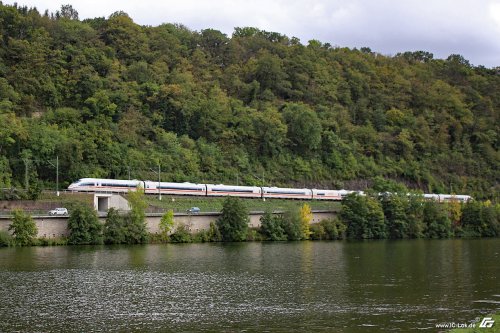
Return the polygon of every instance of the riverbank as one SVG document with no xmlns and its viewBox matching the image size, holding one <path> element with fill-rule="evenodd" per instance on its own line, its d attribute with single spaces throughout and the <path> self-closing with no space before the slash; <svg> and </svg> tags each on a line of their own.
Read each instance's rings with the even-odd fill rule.
<svg viewBox="0 0 500 333">
<path fill-rule="evenodd" d="M 55 239 L 57 243 L 65 243 L 65 238 L 72 244 L 124 244 L 171 242 L 204 242 L 269 240 L 274 241 L 319 239 L 392 239 L 493 237 L 500 236 L 500 205 L 493 205 L 489 202 L 445 203 L 424 200 L 421 196 L 371 196 L 349 195 L 343 199 L 340 211 L 333 210 L 325 211 L 311 210 L 310 201 L 301 205 L 296 201 L 289 201 L 290 208 L 282 211 L 248 212 L 247 200 L 229 197 L 223 199 L 221 211 L 210 213 L 176 213 L 171 209 L 165 213 L 151 214 L 146 213 L 149 198 L 139 191 L 128 194 L 130 210 L 122 212 L 111 209 L 104 215 L 99 215 L 91 208 L 86 205 L 80 205 L 70 209 L 70 217 L 33 217 L 18 210 L 18 222 L 0 218 L 0 230 L 10 231 L 17 245 L 52 244 L 46 239 Z M 9 235 L 4 233 L 0 238 L 4 244 L 10 244 Z"/>
</svg>

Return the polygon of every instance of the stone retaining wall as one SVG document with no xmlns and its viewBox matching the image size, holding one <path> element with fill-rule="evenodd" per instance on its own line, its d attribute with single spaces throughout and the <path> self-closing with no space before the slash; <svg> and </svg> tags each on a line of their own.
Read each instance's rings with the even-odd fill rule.
<svg viewBox="0 0 500 333">
<path fill-rule="evenodd" d="M 33 217 L 38 228 L 38 237 L 55 238 L 57 237 L 68 236 L 68 224 L 67 226 L 68 217 L 63 216 L 59 217 L 39 216 L 41 217 Z M 192 232 L 196 232 L 209 229 L 210 223 L 215 222 L 221 213 L 202 213 L 200 214 L 174 214 L 174 221 L 175 225 L 183 224 Z M 146 218 L 147 229 L 151 233 L 155 233 L 159 231 L 158 227 L 162 214 L 148 214 Z M 332 211 L 313 211 L 313 218 L 312 223 L 316 223 L 324 219 L 333 217 L 337 214 Z M 260 226 L 260 218 L 264 212 L 252 212 L 249 216 L 249 226 L 256 228 Z M 11 222 L 11 217 L 0 217 L 0 230 L 7 230 Z M 103 224 L 105 220 L 105 216 L 98 217 Z"/>
</svg>

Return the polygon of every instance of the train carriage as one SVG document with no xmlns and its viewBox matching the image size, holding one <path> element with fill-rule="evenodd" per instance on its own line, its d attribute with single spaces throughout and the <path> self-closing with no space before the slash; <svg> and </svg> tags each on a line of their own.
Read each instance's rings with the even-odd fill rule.
<svg viewBox="0 0 500 333">
<path fill-rule="evenodd" d="M 139 187 L 144 187 L 144 182 L 139 180 L 121 180 L 109 179 L 87 178 L 83 178 L 71 184 L 68 188 L 69 190 L 74 191 L 99 192 L 112 192 L 125 193 L 129 191 L 135 191 Z"/>
<path fill-rule="evenodd" d="M 318 200 L 341 200 L 342 198 L 339 192 L 339 191 L 334 190 L 330 190 L 312 189 L 312 198 Z"/>
<path fill-rule="evenodd" d="M 148 194 L 157 194 L 159 193 L 167 195 L 183 195 L 202 196 L 206 195 L 206 184 L 187 183 L 189 182 L 180 183 L 166 182 L 161 182 L 145 181 L 145 192 Z"/>
<path fill-rule="evenodd" d="M 267 187 L 262 187 L 262 198 L 272 198 L 295 199 L 312 199 L 313 195 L 311 189 L 303 189 L 289 188 Z"/>
<path fill-rule="evenodd" d="M 262 194 L 260 187 L 252 186 L 232 186 L 220 184 L 218 185 L 211 184 L 207 184 L 207 196 L 231 196 L 242 197 L 261 198 Z"/>
</svg>

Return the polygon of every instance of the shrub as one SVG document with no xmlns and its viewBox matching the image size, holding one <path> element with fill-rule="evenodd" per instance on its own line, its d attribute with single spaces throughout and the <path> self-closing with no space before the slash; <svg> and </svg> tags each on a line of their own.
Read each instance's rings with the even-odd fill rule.
<svg viewBox="0 0 500 333">
<path fill-rule="evenodd" d="M 106 220 L 104 226 L 103 230 L 104 242 L 107 244 L 121 244 L 126 242 L 128 232 L 124 217 L 120 215 L 118 211 L 111 207 L 108 211 Z"/>
<path fill-rule="evenodd" d="M 14 244 L 13 238 L 12 237 L 7 231 L 1 230 L 0 231 L 0 247 L 4 247 L 13 246 Z"/>
<path fill-rule="evenodd" d="M 70 233 L 68 241 L 69 244 L 102 244 L 103 240 L 102 231 L 102 226 L 99 221 L 95 210 L 87 206 L 81 205 L 75 205 L 71 212 L 68 222 L 68 226 Z"/>
<path fill-rule="evenodd" d="M 299 210 L 297 209 L 293 209 L 286 212 L 283 217 L 283 228 L 288 240 L 302 240 L 302 223 Z"/>
<path fill-rule="evenodd" d="M 355 193 L 353 193 L 345 197 L 342 203 L 342 209 L 340 213 L 341 221 L 347 225 L 347 234 L 349 238 L 360 239 L 378 239 L 386 237 L 385 229 L 384 214 L 380 202 L 373 198 L 366 196 L 361 196 Z"/>
<path fill-rule="evenodd" d="M 58 246 L 67 245 L 68 243 L 68 239 L 64 237 L 60 238 L 49 238 L 41 237 L 43 238 L 39 238 L 37 242 L 37 245 L 44 246 Z"/>
<path fill-rule="evenodd" d="M 424 231 L 424 235 L 429 238 L 446 238 L 452 236 L 451 227 L 451 222 L 448 216 L 446 209 L 442 204 L 433 201 L 429 201 L 424 203 L 423 217 L 425 218 L 423 219 L 425 227 Z"/>
<path fill-rule="evenodd" d="M 191 235 L 189 231 L 185 225 L 181 224 L 176 228 L 176 230 L 170 236 L 170 241 L 174 243 L 191 243 L 193 240 Z"/>
<path fill-rule="evenodd" d="M 259 229 L 255 228 L 248 228 L 247 231 L 246 241 L 261 241 L 263 240 L 263 236 L 259 233 Z"/>
<path fill-rule="evenodd" d="M 200 231 L 196 233 L 191 236 L 192 240 L 192 242 L 198 243 L 201 242 L 209 242 L 210 240 L 209 235 L 209 231 L 207 230 L 200 230 Z"/>
<path fill-rule="evenodd" d="M 481 212 L 481 220 L 484 226 L 482 236 L 491 237 L 500 236 L 500 218 L 499 214 L 497 207 L 493 206 L 488 202 L 483 204 Z"/>
<path fill-rule="evenodd" d="M 37 226 L 31 216 L 27 214 L 20 210 L 15 210 L 11 225 L 9 227 L 9 231 L 12 231 L 13 238 L 16 245 L 25 246 L 35 245 L 36 241 L 35 237 L 37 236 L 38 232 Z"/>
<path fill-rule="evenodd" d="M 305 240 L 309 239 L 311 233 L 310 229 L 310 225 L 313 217 L 311 210 L 311 208 L 308 204 L 304 203 L 300 210 L 301 230 L 301 239 Z"/>
<path fill-rule="evenodd" d="M 174 214 L 173 210 L 168 210 L 162 217 L 159 224 L 160 235 L 166 240 L 168 239 L 168 235 L 174 225 Z"/>
<path fill-rule="evenodd" d="M 260 219 L 261 223 L 260 231 L 262 235 L 265 240 L 278 241 L 282 241 L 287 240 L 287 236 L 283 227 L 283 223 L 284 221 L 282 216 L 273 215 L 270 211 L 266 211 Z"/>
<path fill-rule="evenodd" d="M 144 196 L 144 189 L 139 188 L 135 191 L 128 192 L 128 199 L 131 210 L 128 215 L 124 217 L 125 224 L 127 229 L 125 241 L 128 244 L 137 244 L 146 243 L 148 240 L 148 236 L 145 219 L 145 210 L 147 207 L 147 203 Z"/>
<path fill-rule="evenodd" d="M 222 241 L 222 236 L 215 222 L 210 222 L 210 227 L 208 233 L 208 237 L 210 242 L 218 242 Z"/>
<path fill-rule="evenodd" d="M 347 228 L 345 224 L 341 223 L 343 222 L 336 218 L 331 218 L 329 219 L 325 219 L 315 224 L 311 224 L 311 239 L 316 240 L 330 240 L 343 239 L 345 235 L 345 232 Z"/>
<path fill-rule="evenodd" d="M 311 230 L 310 238 L 314 240 L 322 240 L 327 239 L 326 236 L 326 234 L 324 226 L 321 223 L 317 223 L 310 226 L 310 232 Z"/>
<path fill-rule="evenodd" d="M 248 212 L 242 200 L 236 197 L 227 197 L 224 202 L 221 216 L 217 221 L 217 226 L 221 234 L 223 241 L 246 241 L 248 225 Z"/>
</svg>

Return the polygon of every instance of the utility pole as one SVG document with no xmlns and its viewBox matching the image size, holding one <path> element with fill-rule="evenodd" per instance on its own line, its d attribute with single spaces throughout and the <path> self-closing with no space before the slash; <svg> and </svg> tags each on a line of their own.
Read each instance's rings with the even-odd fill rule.
<svg viewBox="0 0 500 333">
<path fill-rule="evenodd" d="M 161 177 L 161 167 L 159 162 L 158 167 L 158 189 L 159 199 L 161 202 L 161 191 L 160 187 Z"/>
<path fill-rule="evenodd" d="M 128 170 L 128 180 L 131 180 L 130 166 L 127 166 Z"/>
<path fill-rule="evenodd" d="M 158 167 L 158 171 L 154 170 L 155 169 L 149 168 L 151 169 L 149 170 L 158 175 L 158 187 L 157 185 L 158 191 L 158 199 L 161 200 L 161 187 L 160 189 L 161 181 L 161 166 L 159 162 Z"/>
</svg>

